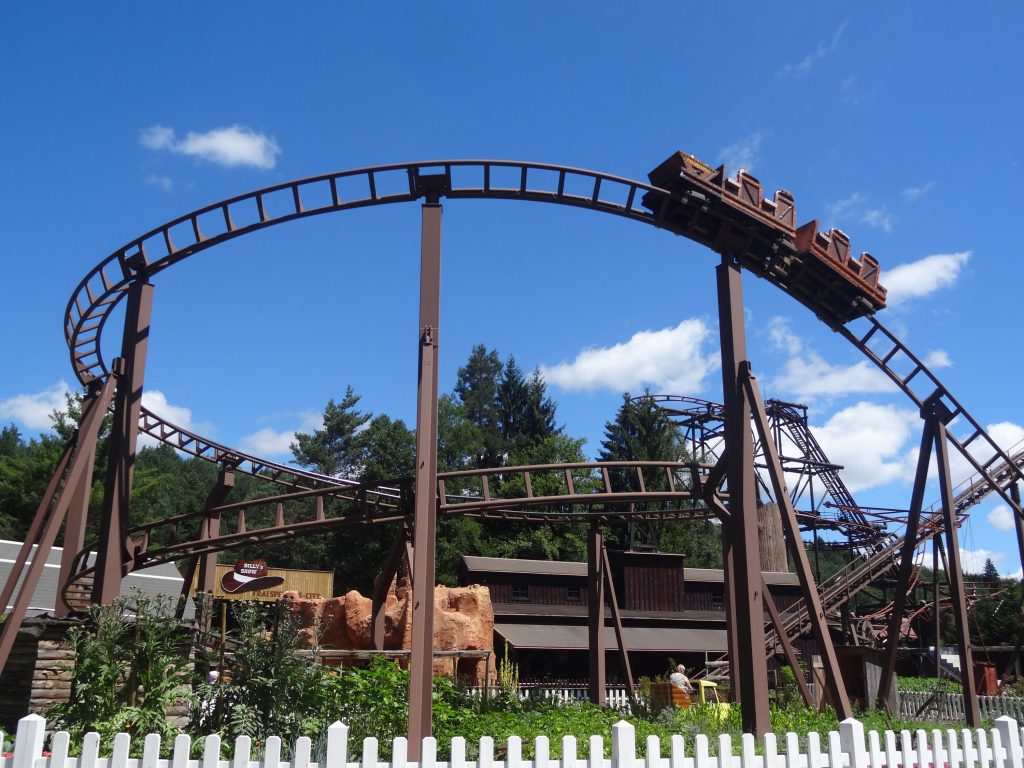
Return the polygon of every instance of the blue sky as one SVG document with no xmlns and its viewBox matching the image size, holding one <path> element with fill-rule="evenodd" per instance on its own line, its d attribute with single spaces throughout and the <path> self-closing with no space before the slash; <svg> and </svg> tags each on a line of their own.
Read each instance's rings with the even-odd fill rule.
<svg viewBox="0 0 1024 768">
<path fill-rule="evenodd" d="M 5 6 L 0 11 L 0 71 L 4 72 L 0 209 L 5 291 L 0 311 L 6 375 L 0 379 L 0 418 L 34 434 L 73 379 L 61 330 L 64 307 L 75 285 L 95 263 L 138 234 L 204 204 L 277 182 L 341 169 L 409 160 L 482 157 L 560 163 L 640 179 L 675 149 L 754 172 L 768 192 L 783 186 L 795 194 L 798 218 L 838 226 L 878 259 L 893 302 L 880 319 L 932 363 L 949 388 L 1008 447 L 1024 437 L 1024 409 L 1017 397 L 1022 364 L 1013 339 L 1022 274 L 1018 233 L 1022 65 L 1016 52 L 1024 11 L 1018 4 L 936 7 L 874 3 L 771 8 L 763 4 L 607 3 L 253 4 Z M 366 409 L 413 421 L 419 208 L 407 205 L 357 211 L 274 228 L 205 252 L 157 277 L 147 385 L 151 407 L 226 444 L 280 454 L 294 429 L 310 429 L 327 399 L 354 385 Z M 545 372 L 567 431 L 587 438 L 591 456 L 625 389 L 720 398 L 713 253 L 677 237 L 604 215 L 526 203 L 452 201 L 445 204 L 441 379 L 446 391 L 473 344 L 483 343 Z M 807 403 L 819 437 L 863 504 L 906 507 L 920 425 L 908 401 L 890 391 L 849 346 L 776 288 L 746 277 L 750 355 L 766 395 Z M 1020 568 L 1006 510 L 992 498 L 977 507 L 960 535 L 974 561 L 991 556 L 1004 574 Z M 107 358 L 114 356 L 117 333 L 107 333 Z"/>
</svg>

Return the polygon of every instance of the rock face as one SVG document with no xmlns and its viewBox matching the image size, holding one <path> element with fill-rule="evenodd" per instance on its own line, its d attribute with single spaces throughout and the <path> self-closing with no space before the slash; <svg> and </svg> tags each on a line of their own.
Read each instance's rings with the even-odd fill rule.
<svg viewBox="0 0 1024 768">
<path fill-rule="evenodd" d="M 434 648 L 440 650 L 470 650 L 493 651 L 494 614 L 487 586 L 454 587 L 436 586 L 434 593 Z M 317 623 L 322 629 L 321 647 L 325 650 L 367 650 L 371 649 L 372 600 L 353 590 L 342 596 L 329 599 L 303 599 L 293 592 L 285 592 L 284 599 L 291 599 L 301 619 L 306 642 L 311 641 Z M 398 650 L 411 648 L 412 619 L 411 594 L 406 580 L 393 585 L 385 602 L 385 650 Z M 441 657 L 434 660 L 434 675 L 454 676 L 471 685 L 482 685 L 495 679 L 494 663 L 478 658 Z"/>
</svg>

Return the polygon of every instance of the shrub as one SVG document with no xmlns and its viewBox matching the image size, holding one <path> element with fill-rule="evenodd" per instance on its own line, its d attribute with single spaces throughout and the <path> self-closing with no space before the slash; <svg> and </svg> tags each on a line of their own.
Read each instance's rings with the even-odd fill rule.
<svg viewBox="0 0 1024 768">
<path fill-rule="evenodd" d="M 124 731 L 135 734 L 159 733 L 168 747 L 178 731 L 166 721 L 165 709 L 188 695 L 187 686 L 191 673 L 187 638 L 174 616 L 175 601 L 165 596 L 153 598 L 137 592 L 130 597 L 117 599 L 110 604 L 91 607 L 87 625 L 70 629 L 68 637 L 75 652 L 71 699 L 50 709 L 47 716 L 55 730 L 67 730 L 71 735 L 73 744 L 78 745 L 87 731 L 98 731 L 104 748 L 109 748 L 116 733 Z M 141 740 L 135 740 L 134 748 L 141 754 Z"/>
</svg>

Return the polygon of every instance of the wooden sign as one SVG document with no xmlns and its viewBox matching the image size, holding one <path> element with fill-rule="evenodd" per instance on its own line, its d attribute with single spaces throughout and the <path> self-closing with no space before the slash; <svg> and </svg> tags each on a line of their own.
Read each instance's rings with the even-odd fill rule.
<svg viewBox="0 0 1024 768">
<path fill-rule="evenodd" d="M 239 560 L 233 565 L 217 564 L 214 597 L 231 600 L 249 600 L 273 602 L 279 600 L 286 591 L 297 592 L 299 597 L 306 599 L 324 599 L 333 597 L 333 572 L 269 568 L 264 560 Z M 193 595 L 197 587 L 197 580 L 193 580 Z"/>
</svg>

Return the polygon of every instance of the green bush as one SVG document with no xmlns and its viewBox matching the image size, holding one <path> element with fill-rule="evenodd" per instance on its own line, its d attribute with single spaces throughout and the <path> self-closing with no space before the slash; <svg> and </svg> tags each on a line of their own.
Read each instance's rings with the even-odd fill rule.
<svg viewBox="0 0 1024 768">
<path fill-rule="evenodd" d="M 167 722 L 165 711 L 170 705 L 188 696 L 187 685 L 191 675 L 188 639 L 181 624 L 173 618 L 176 602 L 164 596 L 152 598 L 137 592 L 128 598 L 119 598 L 109 605 L 91 607 L 87 626 L 71 628 L 68 636 L 75 653 L 71 699 L 50 709 L 46 715 L 55 730 L 66 730 L 72 735 L 72 744 L 80 746 L 85 732 L 98 731 L 104 749 L 110 749 L 115 733 L 160 734 L 167 750 L 178 731 Z M 142 740 L 135 739 L 132 754 L 141 754 Z"/>
<path fill-rule="evenodd" d="M 230 740 L 243 735 L 252 737 L 258 748 L 269 735 L 280 736 L 286 748 L 300 735 L 323 735 L 330 724 L 341 715 L 342 687 L 338 676 L 319 663 L 319 648 L 315 641 L 308 655 L 296 655 L 295 648 L 299 639 L 299 623 L 290 603 L 283 601 L 274 604 L 236 603 L 235 612 L 238 625 L 236 650 L 216 683 L 202 682 L 195 686 L 189 731 L 192 736 L 218 735 Z"/>
</svg>

